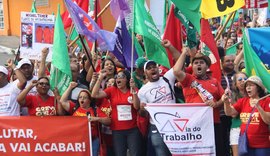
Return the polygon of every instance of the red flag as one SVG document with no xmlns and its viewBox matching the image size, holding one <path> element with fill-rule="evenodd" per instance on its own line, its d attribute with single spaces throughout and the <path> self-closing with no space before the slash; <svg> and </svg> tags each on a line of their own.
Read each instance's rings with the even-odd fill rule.
<svg viewBox="0 0 270 156">
<path fill-rule="evenodd" d="M 221 74 L 220 59 L 218 51 L 215 40 L 214 41 L 214 36 L 212 34 L 208 20 L 202 18 L 201 21 L 201 35 L 200 40 L 205 43 L 212 53 L 214 55 L 209 55 L 210 58 L 212 62 L 210 69 L 212 72 L 212 76 L 218 80 L 219 81 L 221 81 Z M 214 57 L 216 58 L 213 58 Z"/>
<path fill-rule="evenodd" d="M 243 8 L 247 9 L 250 8 L 263 8 L 268 6 L 268 1 L 266 0 L 245 0 L 245 6 Z"/>
<path fill-rule="evenodd" d="M 163 39 L 168 39 L 171 43 L 177 50 L 181 51 L 182 47 L 181 28 L 181 24 L 179 18 L 178 20 L 174 13 L 174 5 L 171 5 L 170 12 L 166 23 L 166 27 L 165 27 Z M 174 64 L 174 62 L 171 54 L 168 49 L 166 49 L 168 57 L 170 64 L 171 68 Z"/>
<path fill-rule="evenodd" d="M 95 2 L 95 6 L 93 12 L 92 10 L 90 11 L 94 13 L 92 13 L 91 17 L 93 20 L 96 16 L 97 17 L 97 16 L 100 12 L 101 11 L 100 6 L 100 2 L 97 0 Z M 101 29 L 103 29 L 103 25 L 101 17 L 102 16 L 98 17 L 96 21 L 96 22 Z M 88 46 L 90 48 L 92 48 L 93 44 L 93 43 L 87 40 Z M 92 30 L 92 25 L 89 25 L 88 28 L 90 30 Z M 95 11 L 95 7 L 97 7 L 97 12 Z"/>
<path fill-rule="evenodd" d="M 71 18 L 68 11 L 67 10 L 61 15 L 64 26 L 64 29 L 69 28 L 71 26 L 72 22 Z M 75 3 L 80 7 L 86 12 L 88 12 L 89 0 L 73 0 L 74 4 Z"/>
</svg>

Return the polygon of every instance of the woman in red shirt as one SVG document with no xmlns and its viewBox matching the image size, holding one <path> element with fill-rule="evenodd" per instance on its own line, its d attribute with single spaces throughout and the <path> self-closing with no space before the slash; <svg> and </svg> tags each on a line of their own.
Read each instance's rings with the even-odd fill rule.
<svg viewBox="0 0 270 156">
<path fill-rule="evenodd" d="M 224 109 L 226 114 L 232 116 L 236 116 L 240 113 L 240 118 L 242 123 L 240 128 L 242 135 L 245 130 L 247 123 L 253 108 L 255 107 L 254 113 L 252 115 L 251 121 L 247 128 L 248 150 L 248 156 L 268 156 L 270 152 L 269 130 L 268 128 L 270 124 L 270 98 L 266 98 L 260 99 L 266 95 L 267 91 L 262 82 L 260 78 L 256 76 L 251 76 L 246 80 L 245 85 L 245 91 L 248 96 L 240 99 L 233 105 L 230 105 L 229 101 L 229 97 L 226 93 L 221 97 L 224 102 Z"/>
<path fill-rule="evenodd" d="M 22 106 L 24 106 L 28 107 L 29 115 L 32 116 L 46 116 L 63 115 L 63 111 L 61 106 L 58 102 L 60 96 L 57 90 L 53 91 L 55 96 L 50 96 L 49 97 L 48 92 L 50 88 L 49 79 L 46 77 L 41 77 L 37 80 L 33 80 L 30 85 L 29 85 L 19 94 L 17 98 L 17 102 Z M 29 92 L 33 87 L 36 87 L 37 91 L 37 95 L 27 95 Z M 55 99 L 56 97 L 56 101 L 55 103 Z"/>
<path fill-rule="evenodd" d="M 99 146 L 100 145 L 98 135 L 98 130 L 99 130 L 98 126 L 98 122 L 103 123 L 101 124 L 109 125 L 111 121 L 109 117 L 105 116 L 107 115 L 101 112 L 97 114 L 95 106 L 92 100 L 91 95 L 89 91 L 84 89 L 80 91 L 77 100 L 79 106 L 76 110 L 76 104 L 71 101 L 68 100 L 68 97 L 72 90 L 77 86 L 77 82 L 71 82 L 68 88 L 63 94 L 60 100 L 61 103 L 64 109 L 74 116 L 87 116 L 88 112 L 90 115 L 91 125 L 92 145 L 92 150 L 93 156 L 98 156 Z"/>
<path fill-rule="evenodd" d="M 107 88 L 104 90 L 100 90 L 100 85 L 103 80 L 106 76 L 107 72 L 106 69 L 100 71 L 99 77 L 94 87 L 92 92 L 92 96 L 96 98 L 107 98 L 110 100 L 112 109 L 111 116 L 111 126 L 113 138 L 113 143 L 115 154 L 117 156 L 126 156 L 127 148 L 129 149 L 131 156 L 142 156 L 141 149 L 141 135 L 137 126 L 137 111 L 140 107 L 140 103 L 137 95 L 137 91 L 133 79 L 130 79 L 130 73 L 125 70 L 119 71 L 115 78 L 115 86 Z"/>
</svg>

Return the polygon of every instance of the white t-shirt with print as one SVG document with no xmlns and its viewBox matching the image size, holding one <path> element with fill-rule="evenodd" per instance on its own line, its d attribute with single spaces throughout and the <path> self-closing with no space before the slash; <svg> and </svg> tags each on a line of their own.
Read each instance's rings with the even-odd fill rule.
<svg viewBox="0 0 270 156">
<path fill-rule="evenodd" d="M 160 77 L 158 81 L 152 82 L 148 82 L 144 85 L 143 85 L 141 89 L 139 90 L 138 95 L 139 98 L 141 103 L 175 103 L 175 98 L 173 97 L 172 96 L 171 90 L 168 84 L 163 78 L 163 77 Z M 171 85 L 172 89 L 173 89 L 175 82 L 176 79 L 173 73 L 173 69 L 170 69 L 169 71 L 165 73 L 164 77 L 165 77 L 168 79 Z"/>
<path fill-rule="evenodd" d="M 17 95 L 22 91 L 18 88 L 16 83 L 8 83 L 7 85 L 1 88 L 0 89 L 0 116 L 20 116 L 20 107 L 18 103 L 17 102 Z"/>
<path fill-rule="evenodd" d="M 171 93 L 171 90 L 168 84 L 163 78 L 164 77 L 160 77 L 158 81 L 152 82 L 148 82 L 139 89 L 138 96 L 139 98 L 141 103 L 163 103 L 161 104 L 168 103 L 175 103 L 175 97 L 172 97 L 173 93 Z M 176 78 L 173 73 L 173 69 L 171 69 L 165 73 L 164 76 L 165 77 L 168 79 L 170 84 L 173 90 Z M 153 124 L 155 124 L 154 123 L 151 117 L 150 119 L 150 123 Z"/>
</svg>

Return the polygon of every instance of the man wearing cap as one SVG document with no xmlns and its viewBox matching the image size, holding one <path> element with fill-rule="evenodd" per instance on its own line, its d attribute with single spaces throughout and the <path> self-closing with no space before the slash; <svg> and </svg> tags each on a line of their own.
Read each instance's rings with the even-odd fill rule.
<svg viewBox="0 0 270 156">
<path fill-rule="evenodd" d="M 19 105 L 16 101 L 17 95 L 20 93 L 21 89 L 19 88 L 23 88 L 26 82 L 26 80 L 21 71 L 17 69 L 18 70 L 14 70 L 15 74 L 16 74 L 18 79 L 18 83 L 9 83 L 8 80 L 8 71 L 4 66 L 0 66 L 0 116 L 19 116 L 20 114 L 20 109 Z"/>
<path fill-rule="evenodd" d="M 132 77 L 134 80 L 136 86 L 139 90 L 142 87 L 145 81 L 144 73 L 144 69 L 143 68 L 146 61 L 147 60 L 143 57 L 139 57 L 136 61 L 135 64 L 136 68 L 134 72 L 132 73 Z"/>
<path fill-rule="evenodd" d="M 140 100 L 141 104 L 141 109 L 143 110 L 146 103 L 176 103 L 176 99 L 174 96 L 174 91 L 172 86 L 174 86 L 176 78 L 174 74 L 180 72 L 180 69 L 178 68 L 181 64 L 181 62 L 177 62 L 174 66 L 173 68 L 172 68 L 164 74 L 164 77 L 169 81 L 167 82 L 163 79 L 165 78 L 160 77 L 159 69 L 157 64 L 156 62 L 152 60 L 148 60 L 144 65 L 144 73 L 148 82 L 144 85 L 141 88 L 138 93 L 138 96 Z M 171 154 L 169 150 L 165 144 L 152 119 L 150 119 L 149 133 L 148 136 L 150 137 L 151 143 L 155 151 L 156 155 L 157 156 L 170 156 Z M 179 52 L 177 51 L 170 51 L 173 53 Z"/>
<path fill-rule="evenodd" d="M 25 85 L 29 85 L 32 80 L 37 80 L 37 77 L 35 76 L 33 76 L 33 72 L 34 68 L 30 60 L 25 58 L 24 58 L 19 61 L 17 66 L 16 67 L 17 69 L 21 69 L 20 70 L 25 77 L 27 81 L 27 84 Z M 35 94 L 36 93 L 36 89 L 32 89 L 29 93 L 31 94 Z M 18 83 L 18 80 L 16 80 L 15 83 Z M 21 89 L 23 89 L 22 87 Z"/>
<path fill-rule="evenodd" d="M 191 62 L 193 73 L 191 74 L 185 73 L 182 69 L 178 70 L 175 74 L 178 81 L 181 82 L 186 103 L 205 103 L 210 106 L 214 108 L 214 123 L 215 135 L 216 151 L 216 155 L 220 156 L 224 156 L 222 136 L 220 124 L 219 107 L 223 105 L 221 98 L 224 92 L 224 91 L 221 85 L 218 81 L 207 74 L 207 71 L 211 64 L 211 61 L 209 57 L 198 52 L 193 58 Z M 185 53 L 182 53 L 180 57 L 177 62 L 177 63 L 181 62 L 182 63 L 185 61 L 186 55 Z M 183 65 L 179 66 L 180 69 Z"/>
</svg>

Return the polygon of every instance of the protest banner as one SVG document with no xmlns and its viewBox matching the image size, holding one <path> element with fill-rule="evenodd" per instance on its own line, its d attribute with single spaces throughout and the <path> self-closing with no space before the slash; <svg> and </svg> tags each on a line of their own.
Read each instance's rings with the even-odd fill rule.
<svg viewBox="0 0 270 156">
<path fill-rule="evenodd" d="M 51 61 L 52 51 L 53 42 L 54 30 L 54 26 L 55 16 L 53 15 L 35 13 L 25 12 L 21 12 L 21 27 L 20 48 L 20 53 L 21 51 L 20 57 L 22 58 L 26 58 L 36 60 L 40 60 L 41 56 L 41 52 L 44 47 L 48 47 L 49 49 L 49 53 L 47 59 L 47 61 Z"/>
<path fill-rule="evenodd" d="M 210 107 L 202 103 L 194 103 L 190 104 L 147 104 L 145 107 L 150 114 L 152 119 L 156 126 L 163 140 L 169 149 L 173 156 L 186 155 L 205 155 L 210 156 L 215 155 L 214 125 L 213 120 L 213 109 Z"/>
<path fill-rule="evenodd" d="M 21 117 L 0 117 L 0 156 L 34 156 L 38 155 L 47 156 L 90 156 L 91 148 L 91 134 L 89 128 L 88 121 L 86 117 L 69 117 L 65 116 L 61 117 L 52 116 L 48 117 L 25 116 Z"/>
</svg>

